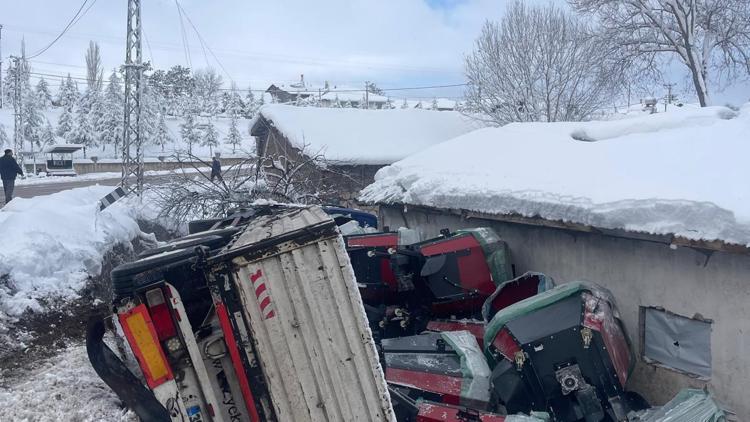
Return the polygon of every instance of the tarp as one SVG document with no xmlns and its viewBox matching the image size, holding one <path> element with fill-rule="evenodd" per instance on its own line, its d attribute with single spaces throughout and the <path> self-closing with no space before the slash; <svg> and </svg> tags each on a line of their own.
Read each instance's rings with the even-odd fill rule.
<svg viewBox="0 0 750 422">
<path fill-rule="evenodd" d="M 631 421 L 648 422 L 722 422 L 726 420 L 725 412 L 719 407 L 710 394 L 705 391 L 697 389 L 684 389 L 677 394 L 674 398 L 665 405 L 660 408 L 649 409 L 631 417 Z"/>
<path fill-rule="evenodd" d="M 442 332 L 441 335 L 446 342 L 459 354 L 461 361 L 461 368 L 463 375 L 463 381 L 461 387 L 461 404 L 470 407 L 485 409 L 490 397 L 490 378 L 491 372 L 474 336 L 468 331 L 455 331 L 451 332 Z"/>
</svg>

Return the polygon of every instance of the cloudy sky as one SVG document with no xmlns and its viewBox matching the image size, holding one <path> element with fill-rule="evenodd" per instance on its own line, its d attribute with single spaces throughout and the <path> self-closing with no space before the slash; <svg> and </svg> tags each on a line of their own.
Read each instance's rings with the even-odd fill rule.
<svg viewBox="0 0 750 422">
<path fill-rule="evenodd" d="M 210 66 L 242 87 L 264 88 L 271 82 L 286 84 L 298 81 L 300 74 L 304 74 L 306 81 L 320 83 L 327 80 L 340 86 L 360 87 L 368 79 L 383 87 L 449 85 L 463 82 L 462 69 L 463 55 L 470 51 L 485 19 L 499 19 L 507 1 L 495 0 L 179 0 L 186 14 L 181 18 L 174 0 L 143 0 L 144 60 L 150 60 L 159 69 L 178 64 L 199 68 Z M 32 61 L 33 70 L 39 73 L 85 75 L 84 54 L 89 40 L 97 41 L 101 47 L 105 68 L 110 69 L 124 62 L 124 45 L 126 0 L 89 0 L 93 5 L 66 35 L 47 51 Z M 22 36 L 26 41 L 27 54 L 31 55 L 49 44 L 76 12 L 83 0 L 0 0 L 0 24 L 4 25 L 2 36 L 2 54 L 7 65 L 7 55 L 18 53 Z M 435 95 L 460 96 L 461 88 L 394 92 L 392 96 L 431 97 Z M 728 97 L 736 101 L 750 97 L 750 88 L 730 89 Z M 200 36 L 211 49 L 203 49 Z M 676 74 L 674 82 L 683 82 Z"/>
</svg>

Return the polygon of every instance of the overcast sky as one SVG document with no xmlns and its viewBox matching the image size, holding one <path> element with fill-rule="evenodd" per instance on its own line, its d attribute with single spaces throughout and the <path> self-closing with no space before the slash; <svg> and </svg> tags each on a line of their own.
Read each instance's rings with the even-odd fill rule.
<svg viewBox="0 0 750 422">
<path fill-rule="evenodd" d="M 179 0 L 188 17 L 226 70 L 222 69 L 209 50 L 204 52 L 196 32 L 185 17 L 183 21 L 190 56 L 185 54 L 180 17 L 174 0 L 143 0 L 144 60 L 149 60 L 158 68 L 167 68 L 175 64 L 190 65 L 194 68 L 213 67 L 227 80 L 232 79 L 242 87 L 265 88 L 271 82 L 286 84 L 298 81 L 301 73 L 308 82 L 322 83 L 327 80 L 335 84 L 357 87 L 370 80 L 383 87 L 442 85 L 462 83 L 463 55 L 470 51 L 484 21 L 501 17 L 507 0 L 495 0 Z M 106 70 L 119 65 L 124 61 L 124 45 L 126 0 L 98 0 L 81 20 L 59 41 L 44 54 L 32 61 L 34 71 L 42 73 L 85 75 L 84 54 L 89 40 L 99 41 Z M 0 24 L 4 25 L 2 36 L 2 54 L 7 65 L 7 55 L 19 53 L 21 37 L 25 37 L 28 56 L 45 47 L 60 31 L 75 13 L 83 0 L 0 0 Z M 435 95 L 459 96 L 462 89 L 399 92 L 392 95 L 429 98 Z M 737 102 L 750 98 L 750 87 L 744 86 L 732 89 L 717 100 L 730 99 Z M 683 82 L 676 74 L 674 82 Z"/>
</svg>

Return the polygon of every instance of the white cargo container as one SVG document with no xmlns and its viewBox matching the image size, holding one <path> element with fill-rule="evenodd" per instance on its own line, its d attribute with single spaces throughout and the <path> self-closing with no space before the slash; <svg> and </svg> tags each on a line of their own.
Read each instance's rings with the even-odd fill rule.
<svg viewBox="0 0 750 422">
<path fill-rule="evenodd" d="M 271 403 L 261 402 L 262 413 L 279 421 L 395 421 L 386 384 L 343 240 L 333 220 L 319 207 L 308 207 L 285 212 L 277 215 L 261 217 L 249 224 L 240 237 L 222 253 L 209 259 L 209 264 L 217 266 L 214 293 L 218 313 L 227 315 L 235 332 L 237 348 L 245 365 L 260 371 Z M 252 378 L 248 386 L 253 389 Z"/>
</svg>

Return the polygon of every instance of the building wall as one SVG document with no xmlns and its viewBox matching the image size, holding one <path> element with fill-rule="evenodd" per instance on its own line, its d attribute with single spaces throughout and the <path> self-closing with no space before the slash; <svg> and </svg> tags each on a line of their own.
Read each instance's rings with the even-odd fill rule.
<svg viewBox="0 0 750 422">
<path fill-rule="evenodd" d="M 467 219 L 455 214 L 418 207 L 388 206 L 380 206 L 380 223 L 395 229 L 401 226 L 418 229 L 424 238 L 436 236 L 442 228 L 456 229 L 483 226 L 492 227 L 510 246 L 517 275 L 532 270 L 552 276 L 558 284 L 578 280 L 592 281 L 607 287 L 614 295 L 636 351 L 640 348 L 639 307 L 657 306 L 684 316 L 713 320 L 711 336 L 712 376 L 707 382 L 642 362 L 639 356 L 635 372 L 629 383 L 629 388 L 642 394 L 653 404 L 663 404 L 670 399 L 683 387 L 708 387 L 718 399 L 736 412 L 741 420 L 750 420 L 750 340 L 750 256 L 723 252 L 706 253 L 688 248 L 671 248 L 666 244 L 544 227 L 474 218 Z"/>
</svg>

